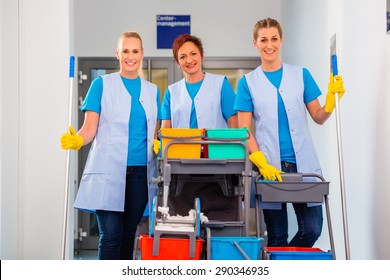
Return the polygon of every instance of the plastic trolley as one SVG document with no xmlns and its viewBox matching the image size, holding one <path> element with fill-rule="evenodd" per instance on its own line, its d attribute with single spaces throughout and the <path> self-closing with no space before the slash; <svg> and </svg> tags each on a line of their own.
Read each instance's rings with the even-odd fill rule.
<svg viewBox="0 0 390 280">
<path fill-rule="evenodd" d="M 324 203 L 325 205 L 328 228 L 330 244 L 330 249 L 327 253 L 317 248 L 274 247 L 264 247 L 262 251 L 262 259 L 335 259 L 335 252 L 331 221 L 328 198 L 329 190 L 329 183 L 321 176 L 317 174 L 287 173 L 282 174 L 282 182 L 261 180 L 260 176 L 256 178 L 255 189 L 256 213 L 256 219 L 258 222 L 261 214 L 259 205 L 259 201 L 264 202 L 293 203 Z M 258 237 L 261 231 L 259 222 L 256 224 Z"/>
</svg>

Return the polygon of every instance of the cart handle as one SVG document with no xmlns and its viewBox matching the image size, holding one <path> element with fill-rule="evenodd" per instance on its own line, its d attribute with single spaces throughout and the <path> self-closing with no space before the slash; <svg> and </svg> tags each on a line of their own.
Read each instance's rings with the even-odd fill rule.
<svg viewBox="0 0 390 280">
<path fill-rule="evenodd" d="M 281 174 L 282 178 L 282 182 L 280 183 L 293 182 L 302 182 L 304 177 L 307 178 L 317 178 L 324 182 L 325 182 L 325 178 L 320 175 L 315 173 L 283 173 Z M 279 181 L 270 180 L 266 180 L 262 179 L 262 175 L 258 175 L 256 179 L 257 183 L 258 181 L 269 182 L 277 182 Z"/>
<path fill-rule="evenodd" d="M 197 139 L 199 138 L 204 139 L 205 137 L 205 132 L 202 132 L 202 134 L 198 136 L 186 136 L 182 137 L 174 136 L 163 136 L 160 130 L 158 134 L 159 139 L 165 138 L 165 139 L 182 140 L 186 140 Z"/>
<path fill-rule="evenodd" d="M 204 139 L 204 140 L 219 141 L 223 142 L 238 141 L 248 140 L 250 138 L 250 134 L 248 130 L 247 131 L 246 130 L 247 134 L 245 137 L 230 138 L 222 138 L 210 137 L 206 136 Z M 206 132 L 207 134 L 207 129 Z"/>
</svg>

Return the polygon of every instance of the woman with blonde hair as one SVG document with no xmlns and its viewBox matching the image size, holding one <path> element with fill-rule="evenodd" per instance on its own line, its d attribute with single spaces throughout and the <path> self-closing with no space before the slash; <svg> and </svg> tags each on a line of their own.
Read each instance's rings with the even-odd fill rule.
<svg viewBox="0 0 390 280">
<path fill-rule="evenodd" d="M 120 65 L 119 72 L 101 76 L 93 81 L 81 109 L 85 114 L 84 124 L 77 133 L 72 127 L 61 138 L 62 149 L 72 149 L 76 150 L 93 141 L 81 180 L 74 207 L 81 210 L 91 211 L 96 213 L 99 230 L 99 240 L 98 255 L 99 259 L 132 259 L 134 242 L 137 227 L 142 218 L 147 203 L 157 192 L 157 186 L 152 183 L 152 177 L 157 175 L 156 158 L 153 152 L 153 146 L 157 133 L 160 116 L 160 94 L 157 86 L 139 77 L 144 53 L 141 37 L 135 32 L 125 32 L 120 36 L 116 50 L 116 56 Z"/>
</svg>

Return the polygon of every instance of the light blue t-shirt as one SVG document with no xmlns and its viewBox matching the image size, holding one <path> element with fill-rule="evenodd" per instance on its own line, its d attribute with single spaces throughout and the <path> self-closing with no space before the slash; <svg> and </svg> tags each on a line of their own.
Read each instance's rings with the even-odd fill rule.
<svg viewBox="0 0 390 280">
<path fill-rule="evenodd" d="M 233 109 L 235 98 L 235 94 L 233 89 L 228 81 L 226 77 L 225 78 L 222 85 L 221 94 L 221 107 L 223 116 L 226 121 L 232 116 L 238 113 Z M 185 82 L 187 90 L 191 98 L 192 102 L 191 114 L 190 121 L 190 128 L 198 128 L 196 112 L 194 102 L 194 100 L 203 82 L 203 78 L 202 80 L 196 83 L 192 84 Z M 163 120 L 171 120 L 171 112 L 170 103 L 171 103 L 170 96 L 170 92 L 168 88 L 165 93 L 161 110 Z"/>
<path fill-rule="evenodd" d="M 139 77 L 132 79 L 121 77 L 125 87 L 131 96 L 132 101 L 129 125 L 129 132 L 128 149 L 127 166 L 147 166 L 147 124 L 145 111 L 139 101 L 141 88 L 141 81 Z M 103 81 L 101 77 L 98 77 L 92 82 L 81 109 L 84 112 L 88 110 L 93 111 L 100 114 L 101 108 L 101 102 L 103 91 Z M 157 98 L 158 114 L 157 120 L 161 120 L 160 99 L 160 93 L 158 88 Z"/>
<path fill-rule="evenodd" d="M 284 103 L 279 92 L 279 88 L 282 79 L 283 67 L 278 70 L 273 72 L 263 72 L 269 80 L 278 90 L 278 116 L 279 140 L 281 160 L 289 162 L 296 163 L 295 155 L 290 133 L 289 125 Z M 244 75 L 238 82 L 236 99 L 234 109 L 238 111 L 253 112 L 253 103 L 247 82 Z M 304 92 L 304 103 L 307 104 L 320 96 L 321 92 L 317 84 L 309 71 L 305 68 L 303 68 Z"/>
</svg>

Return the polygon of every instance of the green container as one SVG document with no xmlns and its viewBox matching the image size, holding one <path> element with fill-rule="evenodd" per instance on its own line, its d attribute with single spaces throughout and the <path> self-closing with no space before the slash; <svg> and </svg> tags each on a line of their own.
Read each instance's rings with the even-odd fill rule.
<svg viewBox="0 0 390 280">
<path fill-rule="evenodd" d="M 217 159 L 241 159 L 245 158 L 245 146 L 238 144 L 208 144 L 208 158 Z M 241 141 L 246 144 L 246 140 L 248 139 L 249 135 L 247 128 L 223 128 L 219 129 L 206 129 L 207 140 L 214 140 L 223 142 L 228 143 L 231 141 Z"/>
</svg>

